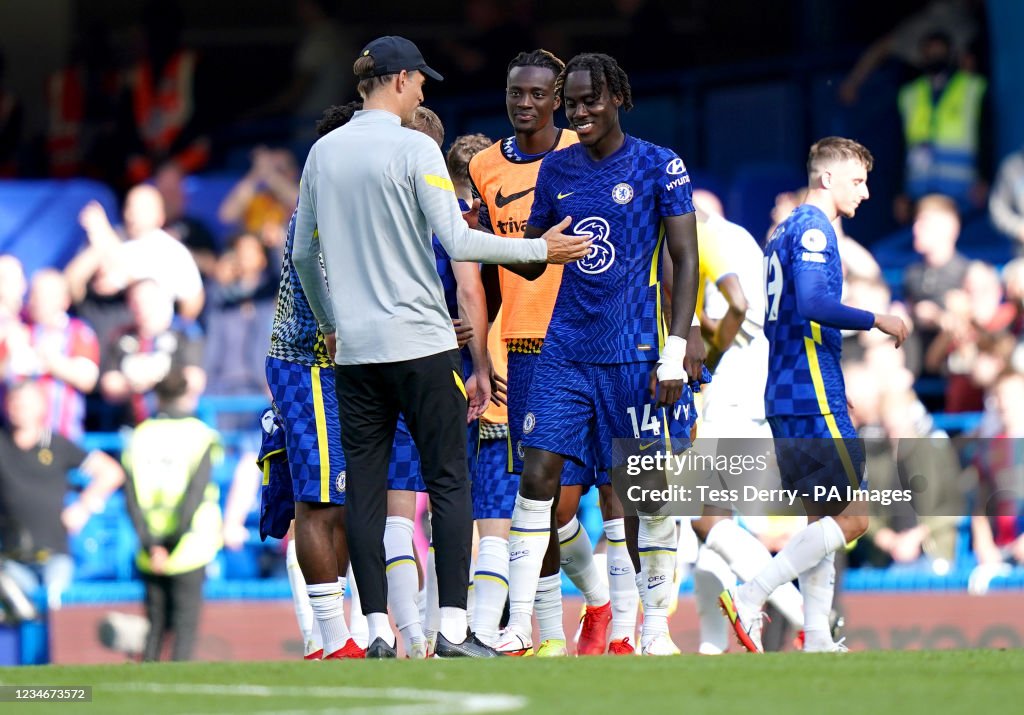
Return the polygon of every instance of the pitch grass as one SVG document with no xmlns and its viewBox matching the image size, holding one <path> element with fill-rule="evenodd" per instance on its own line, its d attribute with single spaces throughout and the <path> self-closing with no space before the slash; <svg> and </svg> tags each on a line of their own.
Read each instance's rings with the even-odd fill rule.
<svg viewBox="0 0 1024 715">
<path fill-rule="evenodd" d="M 2 703 L 0 712 L 13 715 L 41 712 L 152 715 L 191 713 L 246 713 L 250 715 L 322 713 L 391 715 L 504 712 L 575 714 L 660 715 L 728 713 L 738 715 L 825 713 L 923 715 L 1020 712 L 1024 701 L 1024 651 L 986 651 L 878 652 L 840 655 L 772 654 L 761 656 L 738 654 L 714 658 L 691 656 L 661 658 L 505 659 L 484 661 L 446 661 L 207 663 L 0 668 L 0 685 L 92 685 L 93 703 Z"/>
</svg>

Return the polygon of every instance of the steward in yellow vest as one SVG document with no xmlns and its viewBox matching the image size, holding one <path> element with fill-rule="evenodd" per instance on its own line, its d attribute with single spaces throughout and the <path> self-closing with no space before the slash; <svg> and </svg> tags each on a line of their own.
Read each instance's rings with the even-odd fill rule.
<svg viewBox="0 0 1024 715">
<path fill-rule="evenodd" d="M 186 395 L 187 385 L 181 369 L 174 369 L 155 388 L 159 403 L 158 414 L 137 426 L 122 457 L 128 477 L 125 487 L 129 513 L 140 541 L 140 550 L 135 560 L 146 586 L 146 607 L 151 627 L 143 655 L 144 660 L 158 660 L 165 628 L 175 632 L 174 660 L 187 660 L 191 655 L 196 633 L 206 565 L 214 559 L 221 547 L 221 518 L 218 487 L 211 481 L 212 468 L 220 459 L 219 437 L 215 431 L 191 415 L 195 400 Z"/>
<path fill-rule="evenodd" d="M 949 39 L 936 33 L 923 41 L 924 75 L 900 88 L 898 99 L 906 147 L 905 192 L 912 201 L 931 193 L 945 194 L 957 201 L 962 210 L 970 207 L 972 189 L 979 180 L 978 166 L 982 139 L 983 101 L 987 86 L 986 80 L 979 75 L 953 67 Z"/>
</svg>

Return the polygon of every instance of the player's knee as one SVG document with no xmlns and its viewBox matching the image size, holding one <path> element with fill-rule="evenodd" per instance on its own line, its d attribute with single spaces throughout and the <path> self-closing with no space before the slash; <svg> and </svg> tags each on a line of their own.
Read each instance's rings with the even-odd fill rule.
<svg viewBox="0 0 1024 715">
<path fill-rule="evenodd" d="M 553 460 L 545 459 L 546 455 L 531 459 L 527 458 L 520 480 L 520 493 L 524 498 L 539 500 L 546 500 L 553 499 L 557 494 L 560 484 L 561 464 L 553 465 Z"/>
<path fill-rule="evenodd" d="M 869 524 L 868 515 L 858 514 L 840 516 L 835 519 L 843 532 L 844 538 L 848 544 L 858 539 L 867 531 Z"/>
<path fill-rule="evenodd" d="M 574 504 L 568 500 L 560 500 L 556 512 L 556 520 L 558 528 L 562 528 L 572 520 L 576 515 L 578 508 L 578 503 Z"/>
<path fill-rule="evenodd" d="M 623 508 L 611 484 L 599 486 L 599 493 L 600 497 L 599 504 L 603 521 L 610 521 L 623 518 L 624 514 Z"/>
</svg>

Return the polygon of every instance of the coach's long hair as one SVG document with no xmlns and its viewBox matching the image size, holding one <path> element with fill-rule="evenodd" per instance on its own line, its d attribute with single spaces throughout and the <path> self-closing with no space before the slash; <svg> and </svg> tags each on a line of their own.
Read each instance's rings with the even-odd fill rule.
<svg viewBox="0 0 1024 715">
<path fill-rule="evenodd" d="M 592 87 L 594 95 L 598 95 L 607 87 L 611 96 L 619 96 L 622 101 L 622 108 L 626 111 L 632 110 L 633 104 L 630 84 L 627 75 L 614 58 L 602 53 L 583 53 L 575 56 L 567 63 L 562 72 L 558 84 L 561 96 L 564 104 L 564 82 L 569 73 L 579 71 L 589 71 L 591 75 Z"/>
<path fill-rule="evenodd" d="M 378 88 L 387 85 L 397 73 L 393 73 L 379 76 L 371 76 L 375 69 L 375 60 L 371 55 L 367 54 L 359 57 L 354 63 L 353 68 L 353 72 L 359 80 L 357 86 L 357 91 L 361 97 L 365 100 Z"/>
</svg>

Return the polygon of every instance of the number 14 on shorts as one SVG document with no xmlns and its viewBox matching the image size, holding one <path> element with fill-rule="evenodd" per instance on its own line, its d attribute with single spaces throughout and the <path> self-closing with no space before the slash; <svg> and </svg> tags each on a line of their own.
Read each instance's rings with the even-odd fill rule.
<svg viewBox="0 0 1024 715">
<path fill-rule="evenodd" d="M 629 415 L 631 420 L 634 438 L 639 438 L 642 432 L 651 434 L 655 436 L 661 436 L 661 423 L 659 422 L 657 409 L 652 409 L 652 404 L 644 404 L 642 419 L 638 420 L 637 408 L 634 406 L 627 407 L 626 411 Z"/>
</svg>

